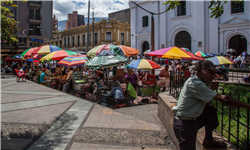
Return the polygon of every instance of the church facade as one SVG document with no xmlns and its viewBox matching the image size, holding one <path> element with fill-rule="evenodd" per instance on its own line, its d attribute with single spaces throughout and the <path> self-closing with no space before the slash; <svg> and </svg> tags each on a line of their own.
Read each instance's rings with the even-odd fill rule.
<svg viewBox="0 0 250 150">
<path fill-rule="evenodd" d="M 184 47 L 190 49 L 194 53 L 198 51 L 202 51 L 206 53 L 221 54 L 221 53 L 226 54 L 228 48 L 236 49 L 234 55 L 238 55 L 246 49 L 249 54 L 250 50 L 250 2 L 246 1 L 243 3 L 237 3 L 229 1 L 224 6 L 224 13 L 218 18 L 210 18 L 211 10 L 208 9 L 210 2 L 208 1 L 181 1 L 179 6 L 175 9 L 158 15 L 153 15 L 154 19 L 155 50 L 159 50 L 159 49 L 173 46 Z M 142 53 L 150 48 L 151 40 L 151 21 L 152 15 L 140 8 L 130 1 L 129 6 L 131 10 L 131 47 L 133 47 L 140 50 L 140 53 Z M 163 12 L 167 9 L 167 5 L 163 5 L 163 1 L 137 1 L 136 3 L 145 9 L 156 14 Z"/>
</svg>

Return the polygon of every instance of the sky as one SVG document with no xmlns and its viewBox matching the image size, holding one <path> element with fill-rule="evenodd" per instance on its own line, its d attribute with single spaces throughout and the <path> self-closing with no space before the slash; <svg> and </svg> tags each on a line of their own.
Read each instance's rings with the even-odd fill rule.
<svg viewBox="0 0 250 150">
<path fill-rule="evenodd" d="M 77 10 L 79 15 L 84 15 L 86 18 L 88 15 L 88 0 L 53 0 L 53 13 L 58 19 L 58 21 L 67 20 L 67 14 L 72 12 Z M 90 17 L 92 16 L 92 8 L 94 8 L 94 17 L 108 17 L 108 13 L 109 13 L 129 8 L 128 4 L 129 0 L 90 0 L 90 6 L 91 10 Z"/>
</svg>

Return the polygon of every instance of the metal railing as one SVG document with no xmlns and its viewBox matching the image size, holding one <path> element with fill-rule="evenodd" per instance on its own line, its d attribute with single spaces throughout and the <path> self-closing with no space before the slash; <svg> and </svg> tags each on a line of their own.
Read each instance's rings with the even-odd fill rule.
<svg viewBox="0 0 250 150">
<path fill-rule="evenodd" d="M 226 138 L 226 139 L 237 147 L 237 149 L 245 150 L 249 150 L 250 148 L 250 140 L 249 136 L 250 132 L 249 115 L 249 109 L 241 108 L 236 108 L 231 106 L 227 106 L 220 102 L 216 101 L 211 101 L 211 102 L 217 109 L 218 118 L 220 123 L 216 130 L 217 133 Z M 229 93 L 225 93 L 225 91 L 222 87 L 221 92 L 221 94 L 226 95 L 232 96 L 232 92 L 230 89 Z M 245 97 L 246 100 L 243 102 L 250 104 L 250 99 L 249 97 Z M 243 95 L 238 94 L 236 98 L 240 101 L 242 100 L 241 96 Z M 250 87 L 249 89 L 248 93 L 249 91 L 250 93 Z M 237 93 L 237 91 L 234 92 Z"/>
<path fill-rule="evenodd" d="M 228 71 L 228 79 L 229 77 L 228 81 L 230 82 L 241 83 L 244 77 L 246 77 L 250 75 L 250 69 L 233 69 L 227 68 L 226 71 Z"/>
<path fill-rule="evenodd" d="M 241 108 L 236 108 L 229 106 L 223 104 L 223 103 L 216 101 L 211 101 L 212 104 L 217 108 L 218 112 L 218 118 L 220 121 L 219 127 L 215 131 L 224 137 L 230 142 L 236 146 L 236 147 L 241 149 L 246 150 L 250 149 L 250 140 L 249 136 L 250 132 L 249 115 L 249 109 Z M 170 72 L 170 85 L 169 94 L 171 94 L 174 98 L 178 99 L 179 96 L 182 88 L 184 84 L 187 79 L 182 73 L 178 73 L 171 71 Z M 228 88 L 226 93 L 224 88 L 220 87 L 218 93 L 225 95 L 233 96 L 235 98 L 239 100 L 239 101 L 243 99 L 243 102 L 250 104 L 250 98 L 246 96 L 248 94 L 249 96 L 250 90 L 250 84 L 248 85 L 242 85 L 245 88 L 241 89 Z M 231 78 L 241 79 L 242 76 L 246 76 L 244 74 L 240 76 L 238 71 L 237 75 L 235 75 L 229 76 L 229 80 Z M 245 90 L 244 94 L 240 95 L 240 90 Z M 224 84 L 230 85 L 229 84 L 225 82 Z M 233 83 L 231 85 L 236 87 Z M 245 71 L 241 73 L 246 73 Z M 240 85 L 236 85 L 239 87 Z"/>
<path fill-rule="evenodd" d="M 41 5 L 42 3 L 42 1 L 29 1 L 30 4 L 34 4 Z"/>
</svg>

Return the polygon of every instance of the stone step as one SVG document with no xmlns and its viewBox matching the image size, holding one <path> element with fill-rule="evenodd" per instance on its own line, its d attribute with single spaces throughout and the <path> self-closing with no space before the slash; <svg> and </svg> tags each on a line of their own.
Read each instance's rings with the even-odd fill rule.
<svg viewBox="0 0 250 150">
<path fill-rule="evenodd" d="M 109 144 L 116 143 L 114 144 L 121 145 L 126 145 L 128 144 L 136 146 L 143 145 L 157 146 L 166 147 L 164 148 L 174 147 L 176 148 L 172 142 L 166 131 L 145 130 L 125 129 L 120 129 L 102 128 L 88 127 L 84 127 L 80 129 L 78 129 L 73 138 L 74 142 L 94 143 Z"/>
</svg>

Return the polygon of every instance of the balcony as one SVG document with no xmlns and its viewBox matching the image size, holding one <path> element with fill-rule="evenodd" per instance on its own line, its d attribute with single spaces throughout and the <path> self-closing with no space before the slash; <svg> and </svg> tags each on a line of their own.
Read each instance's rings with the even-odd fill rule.
<svg viewBox="0 0 250 150">
<path fill-rule="evenodd" d="M 29 33 L 30 36 L 33 36 L 31 35 L 36 36 L 42 36 L 42 32 L 39 30 L 33 31 L 35 30 L 30 30 Z"/>
<path fill-rule="evenodd" d="M 42 1 L 29 1 L 29 7 L 34 8 L 42 8 Z"/>
<path fill-rule="evenodd" d="M 39 15 L 29 14 L 29 22 L 35 24 L 41 24 L 42 22 L 42 15 Z"/>
</svg>

